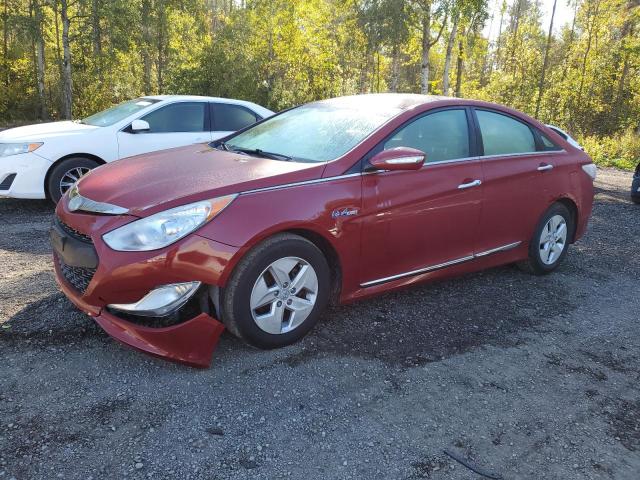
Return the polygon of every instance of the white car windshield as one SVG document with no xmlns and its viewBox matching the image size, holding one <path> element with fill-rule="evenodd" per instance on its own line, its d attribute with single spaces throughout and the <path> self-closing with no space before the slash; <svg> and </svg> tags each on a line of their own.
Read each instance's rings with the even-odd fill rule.
<svg viewBox="0 0 640 480">
<path fill-rule="evenodd" d="M 388 120 L 399 113 L 400 109 L 385 107 L 325 103 L 321 102 L 306 105 L 290 110 L 269 119 L 231 138 L 225 144 L 226 149 L 242 151 L 259 155 L 289 157 L 292 161 L 315 162 L 324 162 L 336 159 L 349 151 Z"/>
<path fill-rule="evenodd" d="M 143 98 L 132 99 L 115 106 L 92 115 L 82 120 L 83 125 L 84 124 L 103 127 L 112 125 L 141 110 L 151 105 L 160 101 L 159 99 Z"/>
</svg>

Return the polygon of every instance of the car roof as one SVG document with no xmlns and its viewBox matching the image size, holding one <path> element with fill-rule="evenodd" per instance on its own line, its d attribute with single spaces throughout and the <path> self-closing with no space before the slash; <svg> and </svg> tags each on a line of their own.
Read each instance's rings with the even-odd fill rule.
<svg viewBox="0 0 640 480">
<path fill-rule="evenodd" d="M 379 109 L 406 110 L 422 104 L 445 100 L 456 100 L 455 98 L 442 96 L 403 93 L 373 93 L 338 97 L 314 102 L 317 104 L 323 104 L 338 107 L 365 108 L 374 106 Z"/>
<path fill-rule="evenodd" d="M 255 103 L 249 101 L 237 99 L 218 97 L 191 95 L 146 95 L 141 98 L 163 101 L 174 100 L 181 100 L 206 101 L 224 103 L 247 106 L 256 111 L 263 114 L 263 116 L 268 116 L 264 114 L 272 114 L 272 111 Z"/>
</svg>

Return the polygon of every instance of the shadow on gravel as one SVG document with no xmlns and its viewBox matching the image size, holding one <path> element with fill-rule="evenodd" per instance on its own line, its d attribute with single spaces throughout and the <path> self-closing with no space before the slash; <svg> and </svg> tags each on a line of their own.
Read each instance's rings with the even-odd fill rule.
<svg viewBox="0 0 640 480">
<path fill-rule="evenodd" d="M 0 346 L 24 348 L 25 344 L 34 347 L 67 346 L 94 337 L 102 337 L 107 336 L 92 319 L 78 310 L 60 293 L 56 293 L 38 301 L 29 304 L 3 324 L 0 330 Z"/>
<path fill-rule="evenodd" d="M 420 366 L 456 355 L 484 345 L 514 346 L 522 342 L 522 331 L 538 328 L 550 318 L 567 314 L 575 308 L 567 288 L 552 277 L 532 277 L 508 266 L 443 282 L 424 285 L 352 305 L 335 308 L 328 313 L 318 329 L 303 342 L 303 350 L 278 361 L 293 367 L 300 365 L 315 357 L 333 354 L 382 360 L 392 365 L 408 368 Z"/>
<path fill-rule="evenodd" d="M 0 198 L 0 221 L 6 221 L 7 217 L 14 216 L 18 219 L 27 219 L 31 215 L 53 215 L 55 207 L 49 200 L 28 200 L 14 199 Z"/>
<path fill-rule="evenodd" d="M 51 251 L 48 238 L 48 229 L 54 214 L 54 206 L 47 200 L 27 200 L 5 199 L 0 198 L 0 250 L 23 253 L 45 254 Z"/>
</svg>

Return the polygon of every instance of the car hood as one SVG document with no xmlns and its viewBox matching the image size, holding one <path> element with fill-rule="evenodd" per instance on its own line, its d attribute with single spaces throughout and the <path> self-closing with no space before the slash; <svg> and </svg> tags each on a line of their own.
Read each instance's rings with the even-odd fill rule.
<svg viewBox="0 0 640 480">
<path fill-rule="evenodd" d="M 249 190 L 320 178 L 324 169 L 324 164 L 280 161 L 256 157 L 238 153 L 216 150 L 202 143 L 128 158 L 101 166 L 82 178 L 78 184 L 79 194 L 94 201 L 107 203 L 125 208 L 133 215 L 145 216 L 183 204 Z"/>
<path fill-rule="evenodd" d="M 46 140 L 50 138 L 83 134 L 93 131 L 100 127 L 82 124 L 70 121 L 62 121 L 58 122 L 53 122 L 24 126 L 10 129 L 0 132 L 0 142 L 26 142 Z"/>
</svg>

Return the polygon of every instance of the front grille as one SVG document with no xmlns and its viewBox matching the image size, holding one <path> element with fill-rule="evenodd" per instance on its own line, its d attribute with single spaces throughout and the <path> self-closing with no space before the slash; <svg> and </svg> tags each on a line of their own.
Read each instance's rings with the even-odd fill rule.
<svg viewBox="0 0 640 480">
<path fill-rule="evenodd" d="M 82 294 L 86 291 L 96 271 L 96 268 L 79 267 L 67 265 L 59 256 L 55 256 L 62 274 L 66 281 L 78 291 Z M 77 240 L 88 244 L 93 245 L 91 237 L 76 230 L 63 222 L 58 217 L 56 219 L 57 224 L 69 235 Z"/>
<path fill-rule="evenodd" d="M 62 274 L 66 281 L 78 291 L 83 294 L 88 287 L 97 269 L 95 269 L 80 267 L 75 267 L 67 265 L 58 257 L 56 258 Z"/>
<path fill-rule="evenodd" d="M 13 182 L 16 177 L 15 173 L 8 175 L 0 184 L 0 190 L 9 190 Z"/>
<path fill-rule="evenodd" d="M 71 227 L 63 222 L 58 218 L 57 221 L 60 226 L 66 233 L 75 238 L 82 241 L 93 244 L 91 237 L 76 230 Z"/>
</svg>

